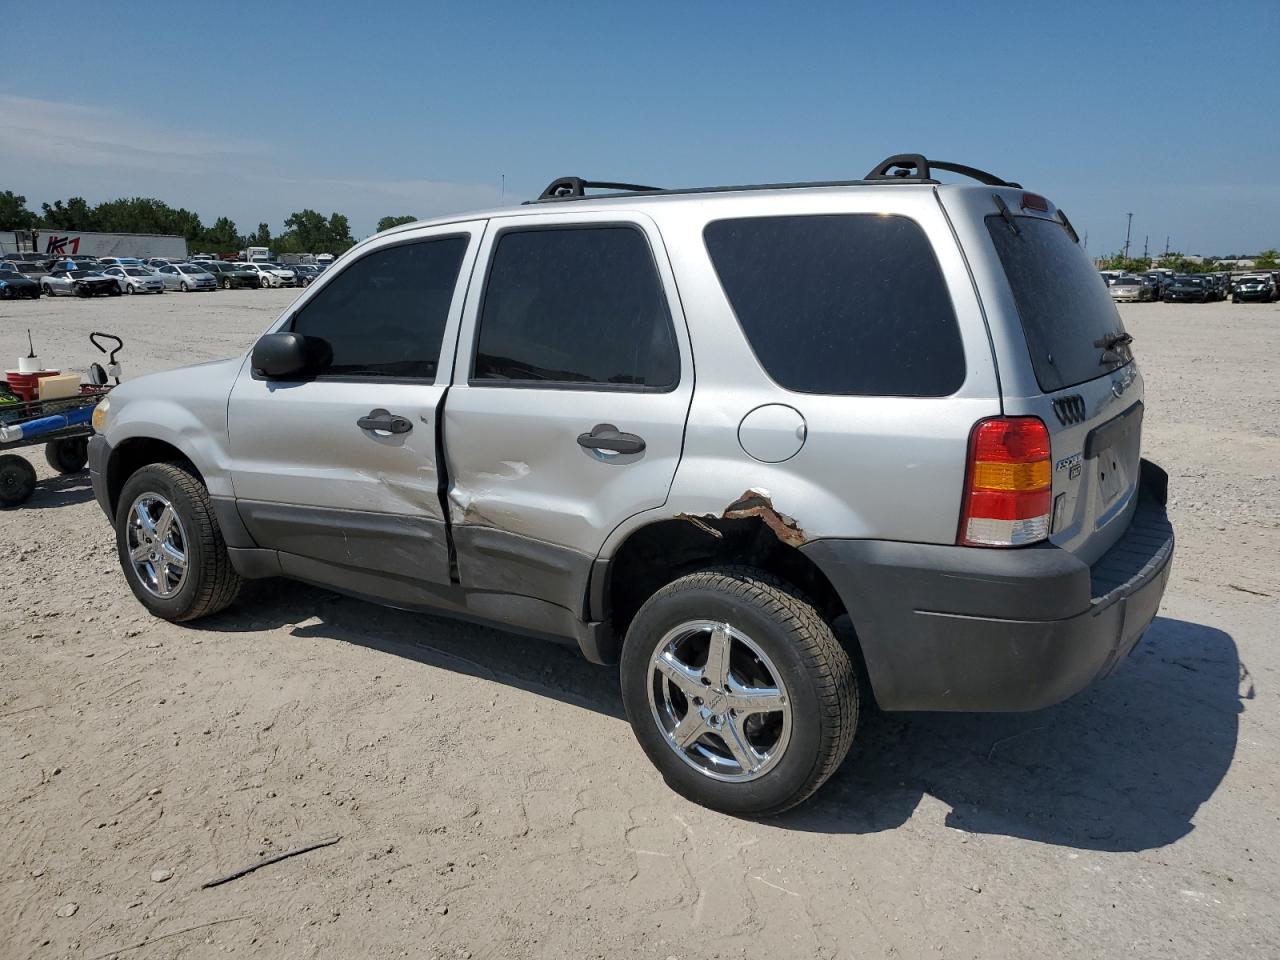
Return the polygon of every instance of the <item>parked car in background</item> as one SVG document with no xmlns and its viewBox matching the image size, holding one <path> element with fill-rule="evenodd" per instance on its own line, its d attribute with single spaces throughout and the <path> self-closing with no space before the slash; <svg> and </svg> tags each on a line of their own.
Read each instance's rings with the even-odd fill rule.
<svg viewBox="0 0 1280 960">
<path fill-rule="evenodd" d="M 86 298 L 99 295 L 120 296 L 123 290 L 118 279 L 96 271 L 84 270 L 68 270 L 58 269 L 50 272 L 40 280 L 41 289 L 46 296 L 65 295 Z"/>
<path fill-rule="evenodd" d="M 166 290 L 174 290 L 184 292 L 216 290 L 217 284 L 215 278 L 201 267 L 187 263 L 167 264 L 157 269 L 157 274 L 162 280 Z"/>
<path fill-rule="evenodd" d="M 37 281 L 48 275 L 49 271 L 44 261 L 20 261 L 8 260 L 7 263 L 11 266 L 14 271 Z"/>
<path fill-rule="evenodd" d="M 178 258 L 155 257 L 144 260 L 144 265 L 151 268 L 157 269 L 164 266 L 179 263 L 186 262 L 185 260 Z"/>
<path fill-rule="evenodd" d="M 1138 275 L 1139 277 L 1148 281 L 1155 286 L 1157 294 L 1157 300 L 1161 297 L 1169 282 L 1169 275 L 1158 271 L 1150 271 Z"/>
<path fill-rule="evenodd" d="M 122 284 L 125 294 L 158 293 L 163 293 L 165 289 L 162 279 L 156 274 L 145 267 L 133 266 L 110 266 L 103 270 L 104 275 L 115 277 Z"/>
<path fill-rule="evenodd" d="M 1143 279 L 1133 275 L 1122 275 L 1114 280 L 1109 287 L 1109 292 L 1113 300 L 1134 302 L 1151 301 L 1156 299 L 1155 288 L 1153 284 Z"/>
<path fill-rule="evenodd" d="M 1195 302 L 1206 303 L 1211 301 L 1214 297 L 1207 280 L 1201 276 L 1180 275 L 1175 277 L 1166 290 L 1162 299 L 1166 302 Z"/>
<path fill-rule="evenodd" d="M 1232 302 L 1237 304 L 1244 302 L 1270 302 L 1280 299 L 1273 277 L 1269 274 L 1246 276 L 1237 281 L 1232 292 Z"/>
<path fill-rule="evenodd" d="M 13 270 L 0 271 L 0 299 L 38 299 L 42 292 L 39 282 Z"/>
<path fill-rule="evenodd" d="M 291 267 L 296 276 L 296 282 L 299 287 L 306 287 L 319 277 L 321 271 L 314 264 L 296 264 Z"/>
<path fill-rule="evenodd" d="M 104 257 L 99 259 L 99 265 L 104 266 L 144 266 L 144 261 L 139 258 L 131 257 Z"/>
<path fill-rule="evenodd" d="M 261 284 L 258 272 L 250 269 L 241 263 L 214 261 L 200 263 L 210 274 L 214 276 L 219 286 L 227 290 L 235 288 L 259 288 Z"/>
<path fill-rule="evenodd" d="M 263 261 L 256 261 L 245 264 L 246 268 L 254 271 L 258 275 L 260 287 L 275 287 L 292 286 L 296 284 L 296 274 L 291 270 L 275 263 Z"/>
</svg>

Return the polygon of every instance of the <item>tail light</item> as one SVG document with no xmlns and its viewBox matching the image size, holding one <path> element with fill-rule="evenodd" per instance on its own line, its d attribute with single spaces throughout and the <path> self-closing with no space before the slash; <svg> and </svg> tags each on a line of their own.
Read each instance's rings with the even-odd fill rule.
<svg viewBox="0 0 1280 960">
<path fill-rule="evenodd" d="M 1051 470 L 1049 434 L 1043 422 L 1036 417 L 997 417 L 980 421 L 971 433 L 966 480 L 958 543 L 971 546 L 1018 546 L 1046 539 L 1049 532 L 1051 508 Z"/>
</svg>

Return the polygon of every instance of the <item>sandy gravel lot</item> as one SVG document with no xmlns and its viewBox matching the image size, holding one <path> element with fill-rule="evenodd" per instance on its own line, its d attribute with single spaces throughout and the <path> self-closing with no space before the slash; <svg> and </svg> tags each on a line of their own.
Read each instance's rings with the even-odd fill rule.
<svg viewBox="0 0 1280 960">
<path fill-rule="evenodd" d="M 1058 707 L 1027 716 L 905 715 L 873 717 L 835 778 L 807 806 L 769 823 L 734 820 L 689 804 L 668 791 L 632 739 L 611 671 L 587 665 L 572 652 L 437 618 L 390 611 L 286 582 L 255 583 L 233 610 L 190 628 L 146 617 L 118 573 L 110 532 L 83 477 L 52 479 L 36 449 L 43 486 L 27 507 L 0 516 L 0 957 L 401 957 L 860 957 L 1278 957 L 1280 948 L 1280 646 L 1275 644 L 1280 578 L 1280 305 L 1124 306 L 1147 379 L 1146 454 L 1168 468 L 1180 549 L 1161 614 L 1133 657 L 1103 684 Z M 0 363 L 24 353 L 28 324 L 46 361 L 84 368 L 91 328 L 123 334 L 127 376 L 243 350 L 292 297 L 291 291 L 240 291 L 134 299 L 0 304 Z M 200 883 L 290 847 L 336 835 L 342 841 L 206 891 Z"/>
</svg>

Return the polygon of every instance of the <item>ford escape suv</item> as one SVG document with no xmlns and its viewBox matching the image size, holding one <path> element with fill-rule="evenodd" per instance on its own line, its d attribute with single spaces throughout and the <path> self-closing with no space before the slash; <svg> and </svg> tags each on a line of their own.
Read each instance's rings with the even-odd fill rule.
<svg viewBox="0 0 1280 960">
<path fill-rule="evenodd" d="M 244 356 L 131 380 L 98 407 L 90 454 L 95 495 L 114 528 L 124 574 L 135 595 L 155 616 L 186 622 L 226 608 L 245 578 L 288 577 L 402 608 L 444 612 L 574 644 L 595 663 L 618 663 L 623 700 L 639 744 L 675 791 L 733 814 L 773 814 L 805 800 L 843 760 L 870 697 L 884 710 L 1028 711 L 1061 701 L 1111 671 L 1155 617 L 1173 554 L 1164 471 L 1140 458 L 1144 385 L 1118 314 L 1066 216 L 1044 197 L 976 169 L 900 154 L 858 181 L 676 190 L 561 179 L 528 205 L 397 227 L 356 245 L 307 289 Z M 940 184 L 937 169 L 978 181 Z"/>
</svg>

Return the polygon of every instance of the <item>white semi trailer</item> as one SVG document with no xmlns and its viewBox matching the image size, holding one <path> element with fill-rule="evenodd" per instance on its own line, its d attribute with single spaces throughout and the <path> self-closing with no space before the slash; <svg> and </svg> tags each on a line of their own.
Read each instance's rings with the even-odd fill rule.
<svg viewBox="0 0 1280 960">
<path fill-rule="evenodd" d="M 84 231 L 63 231 L 42 228 L 28 232 L 0 232 L 0 254 L 27 252 L 46 254 L 52 257 L 81 255 L 147 258 L 155 257 L 186 258 L 188 254 L 187 243 L 183 236 L 94 232 Z"/>
</svg>

